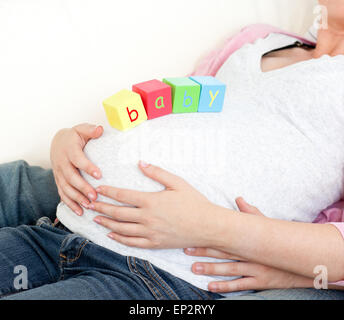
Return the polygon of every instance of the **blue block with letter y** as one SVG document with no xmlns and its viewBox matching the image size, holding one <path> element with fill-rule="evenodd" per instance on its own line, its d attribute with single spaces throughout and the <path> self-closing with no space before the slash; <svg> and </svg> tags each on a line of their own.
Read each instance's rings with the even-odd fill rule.
<svg viewBox="0 0 344 320">
<path fill-rule="evenodd" d="M 226 85 L 215 78 L 210 76 L 194 76 L 189 78 L 197 83 L 201 86 L 201 90 L 199 102 L 198 112 L 222 112 L 224 102 L 226 89 Z"/>
</svg>

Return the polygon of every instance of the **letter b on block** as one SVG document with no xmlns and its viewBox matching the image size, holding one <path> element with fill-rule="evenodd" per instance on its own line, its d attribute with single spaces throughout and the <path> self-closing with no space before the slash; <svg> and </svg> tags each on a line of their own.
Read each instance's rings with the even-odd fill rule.
<svg viewBox="0 0 344 320">
<path fill-rule="evenodd" d="M 200 94 L 200 85 L 188 78 L 167 78 L 162 81 L 172 87 L 173 112 L 174 113 L 193 113 L 198 111 L 198 107 Z"/>
<path fill-rule="evenodd" d="M 210 76 L 197 76 L 189 78 L 201 85 L 201 91 L 198 112 L 222 112 L 224 102 L 226 89 L 226 85 L 215 78 Z"/>
<path fill-rule="evenodd" d="M 149 120 L 166 115 L 172 113 L 172 96 L 171 87 L 164 83 L 158 80 L 152 80 L 150 81 L 144 82 L 133 86 L 133 91 L 141 95 L 142 100 L 146 110 L 147 114 Z"/>
<path fill-rule="evenodd" d="M 121 131 L 126 131 L 130 129 L 135 127 L 141 123 L 147 120 L 147 115 L 143 104 L 140 95 L 134 92 L 125 89 L 105 100 L 103 104 L 108 120 L 111 126 Z"/>
</svg>

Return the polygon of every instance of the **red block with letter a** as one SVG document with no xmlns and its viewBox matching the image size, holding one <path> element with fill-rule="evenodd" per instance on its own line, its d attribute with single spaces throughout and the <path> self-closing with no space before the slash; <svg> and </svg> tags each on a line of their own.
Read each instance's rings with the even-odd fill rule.
<svg viewBox="0 0 344 320">
<path fill-rule="evenodd" d="M 172 113 L 172 88 L 168 85 L 158 80 L 152 80 L 134 85 L 133 84 L 132 90 L 140 95 L 142 99 L 149 120 L 157 118 L 162 116 L 167 115 Z"/>
</svg>

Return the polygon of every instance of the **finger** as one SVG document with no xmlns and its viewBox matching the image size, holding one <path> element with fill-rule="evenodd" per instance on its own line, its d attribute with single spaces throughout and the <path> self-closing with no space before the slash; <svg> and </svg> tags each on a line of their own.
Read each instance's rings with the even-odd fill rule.
<svg viewBox="0 0 344 320">
<path fill-rule="evenodd" d="M 137 223 L 141 221 L 141 215 L 139 210 L 140 209 L 117 206 L 101 202 L 92 202 L 89 207 L 89 208 L 112 218 L 119 222 L 126 222 Z"/>
<path fill-rule="evenodd" d="M 107 236 L 110 238 L 124 245 L 131 247 L 133 247 L 145 249 L 149 249 L 154 248 L 154 247 L 153 243 L 149 240 L 145 238 L 133 237 L 128 237 L 113 233 L 111 233 Z"/>
<path fill-rule="evenodd" d="M 216 263 L 205 263 L 197 262 L 192 265 L 192 271 L 196 274 L 208 275 L 231 276 L 251 276 L 255 275 L 255 269 L 253 264 L 242 262 L 238 262 Z"/>
<path fill-rule="evenodd" d="M 90 140 L 91 139 L 96 139 L 103 135 L 103 131 L 104 131 L 102 126 L 98 126 L 86 123 L 75 126 L 74 128 L 77 132 L 84 140 L 86 142 Z"/>
<path fill-rule="evenodd" d="M 131 205 L 137 207 L 144 205 L 145 200 L 148 196 L 149 198 L 149 193 L 147 193 L 131 190 L 123 189 L 107 186 L 99 186 L 96 190 L 99 194 L 117 201 L 121 203 Z"/>
<path fill-rule="evenodd" d="M 87 209 L 90 203 L 89 199 L 86 197 L 80 192 L 68 183 L 66 179 L 62 176 L 60 176 L 59 181 L 59 185 L 63 192 L 65 196 L 72 200 L 80 205 L 84 206 Z"/>
<path fill-rule="evenodd" d="M 83 213 L 83 209 L 74 201 L 67 197 L 63 191 L 59 188 L 58 187 L 58 191 L 62 202 L 66 204 L 69 208 L 79 216 L 81 216 Z"/>
<path fill-rule="evenodd" d="M 185 181 L 181 178 L 159 167 L 148 164 L 142 161 L 139 162 L 139 167 L 144 174 L 146 176 L 154 180 L 163 185 L 167 188 L 171 189 L 175 189 L 179 187 L 184 184 L 185 184 Z"/>
<path fill-rule="evenodd" d="M 260 289 L 255 277 L 245 277 L 243 278 L 242 278 L 230 281 L 225 281 L 213 282 L 209 283 L 208 288 L 209 291 L 216 293 L 222 293 L 235 292 L 249 290 L 256 290 Z"/>
<path fill-rule="evenodd" d="M 91 162 L 85 155 L 82 149 L 80 148 L 75 148 L 70 151 L 68 155 L 69 159 L 74 166 L 76 168 L 81 170 L 85 172 L 89 175 L 97 179 L 100 179 L 102 175 L 100 169 Z"/>
<path fill-rule="evenodd" d="M 248 213 L 256 215 L 263 216 L 263 215 L 260 211 L 260 210 L 253 206 L 249 204 L 241 197 L 240 197 L 236 199 L 236 202 L 238 207 L 241 212 Z"/>
<path fill-rule="evenodd" d="M 79 190 L 84 196 L 93 201 L 97 199 L 97 194 L 90 184 L 87 183 L 82 177 L 77 169 L 76 169 L 71 165 L 68 166 L 68 167 L 64 169 L 64 176 L 65 180 L 77 190 Z"/>
<path fill-rule="evenodd" d="M 234 256 L 225 252 L 209 248 L 188 248 L 183 251 L 188 255 L 192 256 L 205 257 L 210 257 L 218 259 L 238 260 L 243 261 L 240 257 Z"/>
<path fill-rule="evenodd" d="M 131 223 L 119 222 L 112 219 L 101 216 L 97 216 L 94 220 L 97 224 L 101 225 L 115 233 L 119 235 L 130 237 L 145 237 L 147 234 L 147 230 L 142 225 L 135 223 Z"/>
</svg>

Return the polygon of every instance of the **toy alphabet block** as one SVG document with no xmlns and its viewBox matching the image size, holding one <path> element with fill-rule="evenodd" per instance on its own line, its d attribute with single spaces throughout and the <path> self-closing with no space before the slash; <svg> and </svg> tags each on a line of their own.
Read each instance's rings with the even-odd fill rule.
<svg viewBox="0 0 344 320">
<path fill-rule="evenodd" d="M 111 126 L 117 129 L 122 131 L 126 131 L 134 127 L 147 120 L 147 115 L 143 104 L 140 95 L 131 91 L 125 89 L 110 97 L 103 102 L 103 105 L 109 122 Z"/>
<path fill-rule="evenodd" d="M 195 76 L 189 78 L 201 85 L 201 91 L 199 103 L 198 112 L 222 112 L 224 102 L 226 89 L 226 85 L 213 77 L 207 76 Z"/>
<path fill-rule="evenodd" d="M 132 90 L 140 95 L 141 97 L 149 120 L 153 119 L 172 113 L 172 91 L 170 86 L 158 80 L 152 80 L 134 85 L 133 84 Z"/>
<path fill-rule="evenodd" d="M 172 93 L 173 113 L 193 113 L 198 111 L 198 107 L 201 88 L 199 84 L 189 78 L 167 78 L 162 81 L 172 87 Z"/>
</svg>

